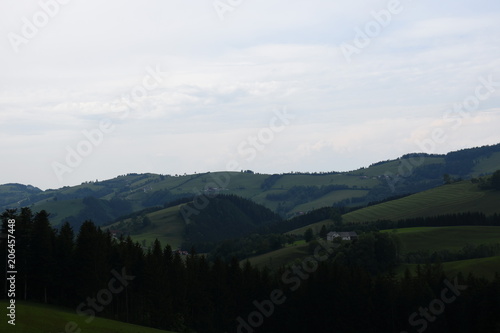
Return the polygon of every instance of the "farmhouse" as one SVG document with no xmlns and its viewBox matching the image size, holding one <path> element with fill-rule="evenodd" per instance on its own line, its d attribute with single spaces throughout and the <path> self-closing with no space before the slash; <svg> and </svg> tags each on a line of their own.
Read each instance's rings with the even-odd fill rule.
<svg viewBox="0 0 500 333">
<path fill-rule="evenodd" d="M 347 232 L 338 232 L 332 231 L 327 234 L 327 241 L 332 241 L 336 238 L 340 237 L 342 240 L 346 240 L 349 241 L 357 239 L 358 237 L 357 233 L 353 231 Z"/>
</svg>

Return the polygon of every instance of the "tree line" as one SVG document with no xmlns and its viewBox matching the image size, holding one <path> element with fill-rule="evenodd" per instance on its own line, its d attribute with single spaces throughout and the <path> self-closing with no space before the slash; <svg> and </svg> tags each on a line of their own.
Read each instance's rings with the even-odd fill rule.
<svg viewBox="0 0 500 333">
<path fill-rule="evenodd" d="M 345 244 L 321 262 L 306 259 L 300 263 L 295 262 L 274 272 L 257 269 L 247 262 L 241 263 L 235 258 L 224 260 L 216 257 L 211 260 L 192 251 L 189 256 L 183 256 L 157 241 L 148 250 L 128 238 L 115 239 L 90 221 L 83 222 L 77 234 L 67 222 L 58 231 L 51 227 L 48 213 L 44 211 L 33 214 L 28 207 L 18 210 L 8 210 L 2 214 L 4 229 L 8 218 L 16 219 L 16 242 L 18 278 L 18 298 L 68 307 L 75 310 L 81 317 L 80 326 L 84 329 L 91 314 L 137 324 L 180 332 L 397 332 L 474 332 L 498 332 L 500 325 L 500 274 L 492 282 L 471 276 L 445 277 L 440 264 L 419 266 L 414 274 L 408 271 L 398 279 L 391 271 L 398 246 L 389 235 L 370 233 L 363 235 L 357 243 Z M 128 281 L 119 292 L 115 293 L 110 302 L 102 302 L 102 289 L 110 288 L 110 281 L 120 273 Z M 447 297 L 450 303 L 435 303 L 442 297 L 444 288 L 448 288 Z M 5 257 L 5 246 L 0 254 Z M 456 289 L 454 294 L 449 285 Z"/>
</svg>

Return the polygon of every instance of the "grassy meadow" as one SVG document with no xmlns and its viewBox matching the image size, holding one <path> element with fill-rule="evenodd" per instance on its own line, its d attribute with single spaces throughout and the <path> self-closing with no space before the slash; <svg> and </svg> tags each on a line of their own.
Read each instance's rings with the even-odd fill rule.
<svg viewBox="0 0 500 333">
<path fill-rule="evenodd" d="M 496 213 L 500 213 L 500 191 L 486 190 L 479 189 L 477 185 L 473 184 L 469 181 L 460 182 L 442 186 L 395 200 L 368 207 L 348 213 L 343 216 L 344 222 L 350 222 L 355 223 L 380 220 L 384 219 L 393 220 L 418 217 L 426 217 L 464 212 L 482 212 L 488 215 Z"/>
<path fill-rule="evenodd" d="M 80 328 L 82 333 L 172 333 L 172 332 L 149 328 L 101 318 L 94 318 L 89 324 L 85 321 L 89 318 L 80 316 L 66 309 L 36 303 L 16 301 L 16 317 L 15 326 L 8 324 L 6 313 L 8 304 L 6 300 L 2 300 L 0 303 L 2 309 L 2 319 L 0 323 L 0 332 L 11 333 L 77 333 Z"/>
</svg>

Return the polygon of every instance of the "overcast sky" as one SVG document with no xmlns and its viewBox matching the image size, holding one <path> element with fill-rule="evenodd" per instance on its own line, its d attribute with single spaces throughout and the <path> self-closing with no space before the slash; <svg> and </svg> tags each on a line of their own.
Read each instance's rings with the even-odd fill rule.
<svg viewBox="0 0 500 333">
<path fill-rule="evenodd" d="M 1 0 L 0 5 L 0 139 L 1 163 L 0 183 L 24 183 L 46 189 L 78 184 L 88 180 L 103 180 L 131 172 L 173 174 L 242 169 L 264 173 L 299 171 L 342 171 L 354 169 L 411 152 L 444 153 L 448 151 L 500 142 L 500 3 L 496 0 L 461 1 L 295 0 L 193 0 L 100 1 L 92 0 Z"/>
</svg>

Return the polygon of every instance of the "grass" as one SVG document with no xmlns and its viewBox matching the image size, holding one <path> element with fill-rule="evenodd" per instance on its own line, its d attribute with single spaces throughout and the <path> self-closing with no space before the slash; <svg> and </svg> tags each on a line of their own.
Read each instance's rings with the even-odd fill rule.
<svg viewBox="0 0 500 333">
<path fill-rule="evenodd" d="M 423 227 L 409 228 L 381 231 L 388 233 L 394 233 L 398 235 L 402 244 L 402 254 L 418 251 L 438 251 L 443 250 L 458 251 L 468 244 L 473 245 L 496 243 L 500 243 L 500 227 L 488 226 L 459 226 L 457 227 Z M 249 262 L 261 268 L 265 266 L 274 269 L 305 257 L 308 252 L 307 244 L 302 241 L 292 246 L 287 247 L 251 258 Z M 500 271 L 500 265 L 494 266 L 498 259 L 482 258 L 481 260 L 463 261 L 446 264 L 447 269 L 451 272 L 457 272 L 463 268 L 466 273 L 475 270 L 489 277 L 494 275 L 495 269 Z M 309 228 L 318 233 L 322 225 L 327 225 L 333 223 L 331 220 L 326 220 L 291 231 L 290 233 L 301 235 Z M 406 266 L 412 269 L 417 265 L 402 265 L 398 273 L 403 273 Z M 480 263 L 484 264 L 483 269 Z"/>
<path fill-rule="evenodd" d="M 482 212 L 488 215 L 495 213 L 500 213 L 500 191 L 486 190 L 488 191 L 480 190 L 478 186 L 468 181 L 464 181 L 456 183 L 442 186 L 399 199 L 368 207 L 343 215 L 344 222 L 357 223 L 367 221 L 373 221 L 381 219 L 395 220 L 416 217 L 425 217 L 448 214 L 473 211 L 478 212 Z"/>
<path fill-rule="evenodd" d="M 456 251 L 460 250 L 468 244 L 472 245 L 476 245 L 494 243 L 500 243 L 500 227 L 490 226 L 458 226 L 456 227 L 427 227 L 407 228 L 382 231 L 394 233 L 399 236 L 403 247 L 402 254 L 418 251 L 430 251 L 430 252 L 443 250 Z"/>
<path fill-rule="evenodd" d="M 500 227 L 484 226 L 462 226 L 458 227 L 424 227 L 397 229 L 396 231 L 388 230 L 383 232 L 395 232 L 399 237 L 403 245 L 402 254 L 415 251 L 437 251 L 441 250 L 458 251 L 468 244 L 475 245 L 494 243 L 500 243 Z M 492 279 L 497 271 L 500 273 L 500 256 L 493 257 L 454 261 L 443 263 L 443 269 L 448 276 L 452 277 L 461 272 L 466 276 L 470 273 L 485 278 Z M 404 264 L 397 268 L 398 275 L 402 275 L 407 267 L 414 274 L 417 264 Z"/>
<path fill-rule="evenodd" d="M 76 216 L 84 207 L 82 199 L 78 199 L 59 201 L 55 201 L 52 199 L 42 202 L 36 206 L 36 212 L 43 210 L 45 210 L 50 213 L 50 221 L 53 226 L 56 226 L 66 221 L 63 220 L 69 216 Z"/>
<path fill-rule="evenodd" d="M 460 271 L 465 277 L 471 273 L 477 277 L 483 277 L 490 280 L 494 278 L 496 273 L 500 273 L 500 256 L 496 256 L 492 257 L 472 259 L 448 262 L 443 263 L 443 270 L 449 278 L 456 276 Z M 401 264 L 396 270 L 396 274 L 402 277 L 407 267 L 413 275 L 416 272 L 417 264 Z"/>
<path fill-rule="evenodd" d="M 477 276 L 486 277 L 484 278 L 492 279 L 495 277 L 495 273 L 500 273 L 500 256 L 496 256 L 494 257 L 482 258 L 465 260 L 449 262 L 444 263 L 443 266 L 446 273 L 450 276 L 454 276 L 461 272 L 466 276 L 470 273 L 472 273 Z"/>
<path fill-rule="evenodd" d="M 162 246 L 166 246 L 168 243 L 174 250 L 182 244 L 184 235 L 185 223 L 179 213 L 180 205 L 159 210 L 146 215 L 150 218 L 152 225 L 144 229 L 139 233 L 130 235 L 133 240 L 142 244 L 149 246 L 157 239 L 161 242 Z M 105 229 L 120 229 L 120 221 L 104 228 Z M 123 221 L 128 223 L 130 219 Z"/>
<path fill-rule="evenodd" d="M 113 192 L 101 197 L 101 199 L 110 199 L 116 195 L 131 202 L 135 211 L 145 208 L 142 203 L 146 196 L 152 191 L 167 189 L 176 194 L 192 195 L 198 190 L 202 190 L 211 183 L 220 186 L 214 182 L 214 177 L 229 176 L 229 183 L 221 185 L 227 188 L 223 193 L 230 193 L 249 198 L 272 209 L 276 209 L 278 203 L 266 200 L 266 195 L 277 190 L 287 190 L 294 186 L 308 186 L 347 185 L 352 189 L 344 191 L 336 191 L 314 201 L 291 207 L 289 212 L 306 211 L 346 199 L 360 196 L 368 190 L 384 181 L 377 178 L 387 173 L 397 174 L 402 160 L 398 159 L 355 170 L 333 174 L 293 174 L 283 175 L 274 185 L 272 189 L 264 192 L 260 187 L 264 180 L 271 175 L 265 174 L 238 172 L 216 172 L 177 176 L 163 176 L 155 174 L 131 174 L 103 181 L 82 184 L 77 186 L 61 188 L 48 193 L 74 194 L 76 191 L 84 189 L 99 190 L 105 188 L 110 188 Z M 78 210 L 67 207 L 63 204 L 51 203 L 43 201 L 34 204 L 33 212 L 44 208 L 57 215 L 53 224 L 57 225 L 64 217 L 78 214 Z M 500 167 L 500 151 L 488 157 L 478 160 L 472 173 L 474 176 L 491 173 Z M 10 186 L 0 184 L 0 196 L 11 197 L 14 202 L 5 205 L 17 207 L 19 201 L 27 198 L 25 191 L 12 190 Z M 423 161 L 423 165 L 438 164 L 444 163 L 444 157 L 428 156 Z M 290 203 L 285 201 L 285 205 Z"/>
<path fill-rule="evenodd" d="M 7 301 L 3 299 L 0 303 L 2 309 L 2 319 L 0 322 L 0 331 L 12 333 L 55 333 L 66 332 L 66 325 L 71 322 L 77 323 L 78 328 L 68 330 L 68 332 L 78 332 L 78 329 L 86 333 L 168 333 L 168 331 L 154 329 L 101 318 L 95 318 L 90 323 L 86 323 L 86 317 L 79 316 L 74 312 L 64 309 L 40 304 L 16 301 L 16 325 L 13 326 L 7 323 Z"/>
<path fill-rule="evenodd" d="M 300 236 L 304 235 L 304 234 L 310 227 L 315 235 L 319 234 L 320 230 L 324 224 L 327 228 L 332 225 L 333 225 L 333 221 L 329 219 L 321 221 L 299 228 L 287 232 L 287 234 L 292 234 Z"/>
<path fill-rule="evenodd" d="M 357 198 L 365 196 L 370 191 L 366 190 L 340 190 L 331 192 L 320 198 L 297 206 L 290 212 L 296 212 L 312 210 L 319 208 L 324 207 L 332 206 L 333 203 L 343 201 L 341 200 L 352 198 Z"/>
<path fill-rule="evenodd" d="M 253 266 L 260 268 L 262 268 L 266 266 L 272 270 L 276 269 L 280 267 L 291 263 L 295 260 L 305 257 L 309 254 L 308 251 L 308 244 L 300 243 L 294 245 L 286 247 L 264 254 L 253 257 L 248 259 Z"/>
<path fill-rule="evenodd" d="M 378 180 L 369 178 L 367 179 L 362 179 L 359 174 L 339 173 L 340 174 L 310 175 L 285 175 L 276 182 L 275 187 L 280 187 L 282 186 L 287 189 L 293 186 L 311 186 L 334 185 L 346 185 L 351 187 L 355 186 L 360 187 L 372 187 L 378 184 Z"/>
<path fill-rule="evenodd" d="M 494 172 L 496 170 L 500 169 L 500 152 L 498 152 L 491 154 L 489 158 L 482 159 L 474 166 L 473 173 L 476 177 L 482 174 L 486 174 Z"/>
</svg>

